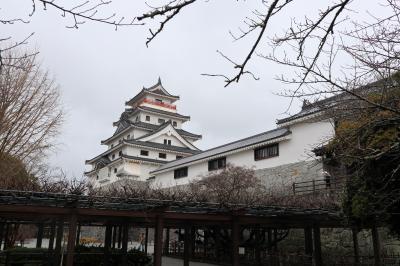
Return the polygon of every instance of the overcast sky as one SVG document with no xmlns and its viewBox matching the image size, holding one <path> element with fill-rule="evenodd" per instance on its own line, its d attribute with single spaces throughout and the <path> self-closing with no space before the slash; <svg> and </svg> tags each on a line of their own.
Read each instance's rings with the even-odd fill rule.
<svg viewBox="0 0 400 266">
<path fill-rule="evenodd" d="M 259 5 L 258 1 L 234 1 L 230 0 L 202 1 L 190 8 L 182 11 L 176 20 L 172 21 L 147 49 L 145 43 L 148 32 L 148 26 L 138 26 L 121 28 L 117 31 L 111 26 L 87 22 L 77 30 L 65 28 L 72 22 L 61 17 L 59 12 L 49 7 L 46 12 L 38 5 L 35 15 L 30 18 L 26 15 L 31 11 L 31 0 L 3 0 L 0 15 L 27 17 L 32 21 L 28 24 L 16 24 L 5 28 L 2 32 L 13 36 L 15 41 L 35 31 L 26 48 L 39 50 L 41 63 L 55 78 L 62 92 L 62 102 L 68 114 L 58 141 L 59 145 L 56 153 L 50 156 L 51 165 L 63 168 L 71 176 L 81 176 L 85 168 L 84 161 L 97 155 L 107 149 L 99 143 L 114 133 L 112 122 L 117 121 L 125 107 L 124 102 L 137 94 L 144 86 L 148 87 L 154 84 L 160 75 L 164 86 L 170 93 L 181 96 L 181 100 L 177 104 L 179 113 L 191 116 L 191 120 L 184 125 L 185 130 L 203 135 L 203 140 L 196 143 L 199 148 L 205 149 L 275 128 L 276 119 L 286 117 L 284 113 L 289 104 L 289 99 L 274 95 L 286 86 L 274 80 L 274 76 L 287 71 L 274 64 L 257 58 L 248 66 L 260 78 L 259 82 L 247 77 L 225 89 L 223 79 L 204 77 L 200 73 L 231 73 L 232 67 L 216 53 L 217 48 L 241 62 L 255 37 L 255 34 L 243 41 L 233 43 L 228 30 L 236 31 L 245 17 L 251 15 L 251 10 Z M 137 15 L 144 8 L 143 1 L 115 1 L 105 9 L 105 14 L 115 13 L 129 17 Z M 311 0 L 305 0 L 288 13 L 274 21 L 271 27 L 278 32 L 282 31 L 288 17 L 296 13 L 309 12 Z M 301 103 L 296 100 L 289 112 L 294 113 L 299 110 Z M 373 1 L 362 1 L 366 9 Z M 59 1 L 59 3 L 69 3 L 73 1 Z"/>
</svg>

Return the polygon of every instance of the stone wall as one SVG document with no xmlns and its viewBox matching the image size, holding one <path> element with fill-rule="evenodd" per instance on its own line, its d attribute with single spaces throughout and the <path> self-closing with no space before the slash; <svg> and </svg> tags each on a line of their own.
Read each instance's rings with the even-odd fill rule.
<svg viewBox="0 0 400 266">
<path fill-rule="evenodd" d="M 315 160 L 310 161 L 303 161 L 301 162 L 283 165 L 276 167 L 256 170 L 256 174 L 267 187 L 272 188 L 291 188 L 292 184 L 295 182 L 307 181 L 315 179 L 323 179 L 323 171 L 322 162 Z"/>
</svg>

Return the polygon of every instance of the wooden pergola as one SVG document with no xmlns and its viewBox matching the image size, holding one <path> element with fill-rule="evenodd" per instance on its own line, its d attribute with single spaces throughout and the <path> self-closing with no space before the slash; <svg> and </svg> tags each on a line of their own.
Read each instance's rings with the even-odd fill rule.
<svg viewBox="0 0 400 266">
<path fill-rule="evenodd" d="M 109 265 L 109 255 L 112 245 L 112 236 L 113 228 L 119 228 L 119 239 L 121 246 L 123 260 L 126 265 L 128 242 L 128 233 L 129 227 L 148 228 L 155 228 L 154 245 L 154 266 L 161 266 L 161 260 L 163 253 L 163 229 L 168 228 L 182 228 L 188 233 L 194 228 L 220 227 L 230 229 L 232 242 L 231 248 L 232 266 L 239 266 L 239 250 L 241 229 L 258 227 L 269 228 L 291 228 L 304 229 L 305 253 L 313 257 L 314 265 L 323 265 L 321 251 L 320 228 L 342 228 L 349 227 L 338 213 L 320 209 L 311 209 L 267 206 L 224 205 L 213 203 L 185 202 L 164 200 L 152 200 L 100 197 L 91 197 L 82 195 L 60 194 L 40 192 L 8 191 L 0 190 L 0 246 L 7 233 L 8 224 L 32 223 L 38 225 L 37 247 L 41 247 L 44 226 L 48 226 L 50 230 L 49 250 L 58 258 L 61 252 L 62 234 L 64 227 L 68 226 L 68 235 L 66 257 L 66 265 L 72 266 L 74 261 L 74 248 L 79 243 L 80 227 L 86 225 L 97 225 L 105 226 L 104 259 L 104 265 Z M 185 266 L 189 265 L 192 241 L 189 234 L 185 233 L 183 262 Z M 374 248 L 376 265 L 380 265 L 379 250 L 379 238 L 376 228 L 373 227 Z M 356 261 L 358 257 L 358 248 L 357 233 L 353 233 L 354 251 Z M 53 265 L 59 265 L 56 260 Z M 114 244 L 116 235 L 114 231 Z"/>
</svg>

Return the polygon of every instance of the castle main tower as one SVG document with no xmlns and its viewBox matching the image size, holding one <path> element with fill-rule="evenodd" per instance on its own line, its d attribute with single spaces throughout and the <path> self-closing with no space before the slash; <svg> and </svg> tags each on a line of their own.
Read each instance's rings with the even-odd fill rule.
<svg viewBox="0 0 400 266">
<path fill-rule="evenodd" d="M 146 181 L 152 179 L 150 172 L 156 169 L 165 163 L 198 153 L 201 151 L 192 144 L 201 138 L 201 135 L 193 134 L 182 129 L 182 125 L 186 122 L 190 120 L 189 116 L 182 115 L 178 113 L 175 103 L 180 98 L 167 92 L 159 79 L 156 84 L 148 88 L 144 88 L 135 96 L 124 104 L 128 107 L 121 115 L 119 120 L 113 123 L 116 129 L 113 135 L 100 143 L 107 146 L 107 150 L 101 154 L 85 162 L 93 167 L 89 172 L 85 172 L 91 183 L 96 187 L 106 186 L 122 180 Z"/>
</svg>

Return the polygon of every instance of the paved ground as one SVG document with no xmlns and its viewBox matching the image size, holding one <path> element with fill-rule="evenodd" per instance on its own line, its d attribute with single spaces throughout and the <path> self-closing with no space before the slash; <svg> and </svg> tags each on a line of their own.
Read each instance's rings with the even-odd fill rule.
<svg viewBox="0 0 400 266">
<path fill-rule="evenodd" d="M 162 260 L 162 266 L 183 266 L 183 260 L 167 257 L 163 257 Z M 194 262 L 190 262 L 190 266 L 216 266 L 216 265 L 204 263 Z"/>
</svg>

